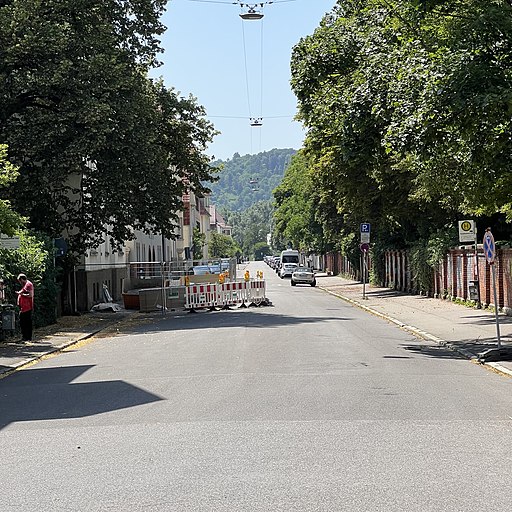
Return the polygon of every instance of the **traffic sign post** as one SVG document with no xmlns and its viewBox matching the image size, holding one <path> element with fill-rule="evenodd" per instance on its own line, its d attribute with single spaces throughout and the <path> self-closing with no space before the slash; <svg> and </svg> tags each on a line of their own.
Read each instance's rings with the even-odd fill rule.
<svg viewBox="0 0 512 512">
<path fill-rule="evenodd" d="M 470 298 L 476 301 L 477 308 L 481 308 L 481 301 L 479 281 L 478 249 L 477 231 L 476 224 L 474 220 L 469 219 L 467 220 L 458 221 L 459 237 L 459 241 L 462 243 L 469 243 L 474 244 L 474 262 L 473 279 L 470 285 Z"/>
<path fill-rule="evenodd" d="M 498 352 L 501 348 L 500 327 L 499 322 L 498 305 L 496 285 L 495 259 L 496 253 L 495 245 L 495 241 L 490 229 L 491 228 L 487 228 L 483 239 L 484 253 L 487 261 L 491 267 L 493 290 L 494 304 L 497 334 Z"/>
<path fill-rule="evenodd" d="M 367 260 L 368 256 L 370 239 L 371 227 L 370 223 L 360 223 L 360 242 L 361 240 L 360 248 L 362 252 L 362 258 L 361 256 L 362 266 L 361 264 L 362 269 L 363 293 L 362 298 L 366 300 L 366 292 L 365 287 L 366 283 L 366 279 L 368 271 L 368 262 Z"/>
<path fill-rule="evenodd" d="M 360 245 L 360 249 L 362 253 L 362 267 L 363 289 L 363 293 L 362 298 L 366 300 L 366 289 L 365 291 L 366 280 L 368 272 L 368 260 L 369 244 L 367 243 L 361 243 Z"/>
<path fill-rule="evenodd" d="M 476 243 L 476 231 L 475 222 L 472 220 L 464 220 L 458 222 L 459 228 L 459 241 L 462 242 Z"/>
</svg>

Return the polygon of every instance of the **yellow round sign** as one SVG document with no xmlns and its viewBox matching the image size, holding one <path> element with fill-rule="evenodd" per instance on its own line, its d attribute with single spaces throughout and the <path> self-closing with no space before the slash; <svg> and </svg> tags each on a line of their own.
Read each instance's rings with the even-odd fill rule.
<svg viewBox="0 0 512 512">
<path fill-rule="evenodd" d="M 466 221 L 465 221 L 461 223 L 461 229 L 466 232 L 471 230 L 472 228 L 472 224 L 470 222 Z"/>
</svg>

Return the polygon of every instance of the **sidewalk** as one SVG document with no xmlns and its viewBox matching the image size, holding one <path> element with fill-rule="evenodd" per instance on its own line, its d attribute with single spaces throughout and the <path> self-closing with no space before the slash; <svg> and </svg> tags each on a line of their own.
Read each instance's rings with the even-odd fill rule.
<svg viewBox="0 0 512 512">
<path fill-rule="evenodd" d="M 4 341 L 0 341 L 0 378 L 12 372 L 21 367 L 38 360 L 49 354 L 60 351 L 69 346 L 91 337 L 102 331 L 113 328 L 121 322 L 132 317 L 139 312 L 127 310 L 116 312 L 89 313 L 79 316 L 68 316 L 59 318 L 57 323 L 34 331 L 33 341 L 29 343 L 17 341 L 19 337 L 8 338 Z"/>
<path fill-rule="evenodd" d="M 419 336 L 424 339 L 446 346 L 469 359 L 477 359 L 478 355 L 488 349 L 497 347 L 495 312 L 460 305 L 444 300 L 415 295 L 409 295 L 386 288 L 382 288 L 366 285 L 366 299 L 362 298 L 363 287 L 362 283 L 338 277 L 319 273 L 317 277 L 318 287 L 355 305 L 398 325 L 402 328 Z M 501 314 L 499 316 L 502 347 L 512 349 L 512 317 Z M 493 359 L 494 363 L 486 360 L 485 364 L 502 373 L 512 376 L 512 361 Z"/>
</svg>

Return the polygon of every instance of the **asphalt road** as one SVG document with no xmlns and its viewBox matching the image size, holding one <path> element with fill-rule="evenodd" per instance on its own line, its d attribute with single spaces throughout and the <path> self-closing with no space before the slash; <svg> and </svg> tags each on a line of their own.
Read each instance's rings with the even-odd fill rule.
<svg viewBox="0 0 512 512">
<path fill-rule="evenodd" d="M 415 337 L 318 289 L 305 286 L 292 287 L 259 262 L 249 268 L 264 270 L 273 307 L 197 314 L 154 320 L 115 337 L 95 340 L 0 380 L 1 511 L 227 511 L 231 512 L 350 511 L 510 511 L 512 500 L 512 380 L 495 374 Z"/>
</svg>

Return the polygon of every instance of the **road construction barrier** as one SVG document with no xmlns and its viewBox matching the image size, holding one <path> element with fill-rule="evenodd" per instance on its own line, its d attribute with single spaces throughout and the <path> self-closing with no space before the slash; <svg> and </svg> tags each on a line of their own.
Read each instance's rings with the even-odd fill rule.
<svg viewBox="0 0 512 512">
<path fill-rule="evenodd" d="M 199 284 L 186 286 L 185 301 L 185 309 L 191 310 L 202 309 L 227 308 L 237 306 L 241 307 L 256 306 L 267 304 L 265 281 L 259 280 L 244 281 L 236 281 L 201 285 Z"/>
<path fill-rule="evenodd" d="M 218 288 L 217 284 L 198 284 L 196 285 L 190 285 L 186 287 L 185 302 L 185 309 L 193 310 L 207 308 L 215 308 L 218 304 Z"/>
<path fill-rule="evenodd" d="M 265 281 L 261 280 L 256 280 L 249 283 L 250 287 L 250 291 L 249 295 L 250 297 L 250 301 L 249 305 L 254 306 L 259 306 L 263 303 L 267 303 Z"/>
</svg>

